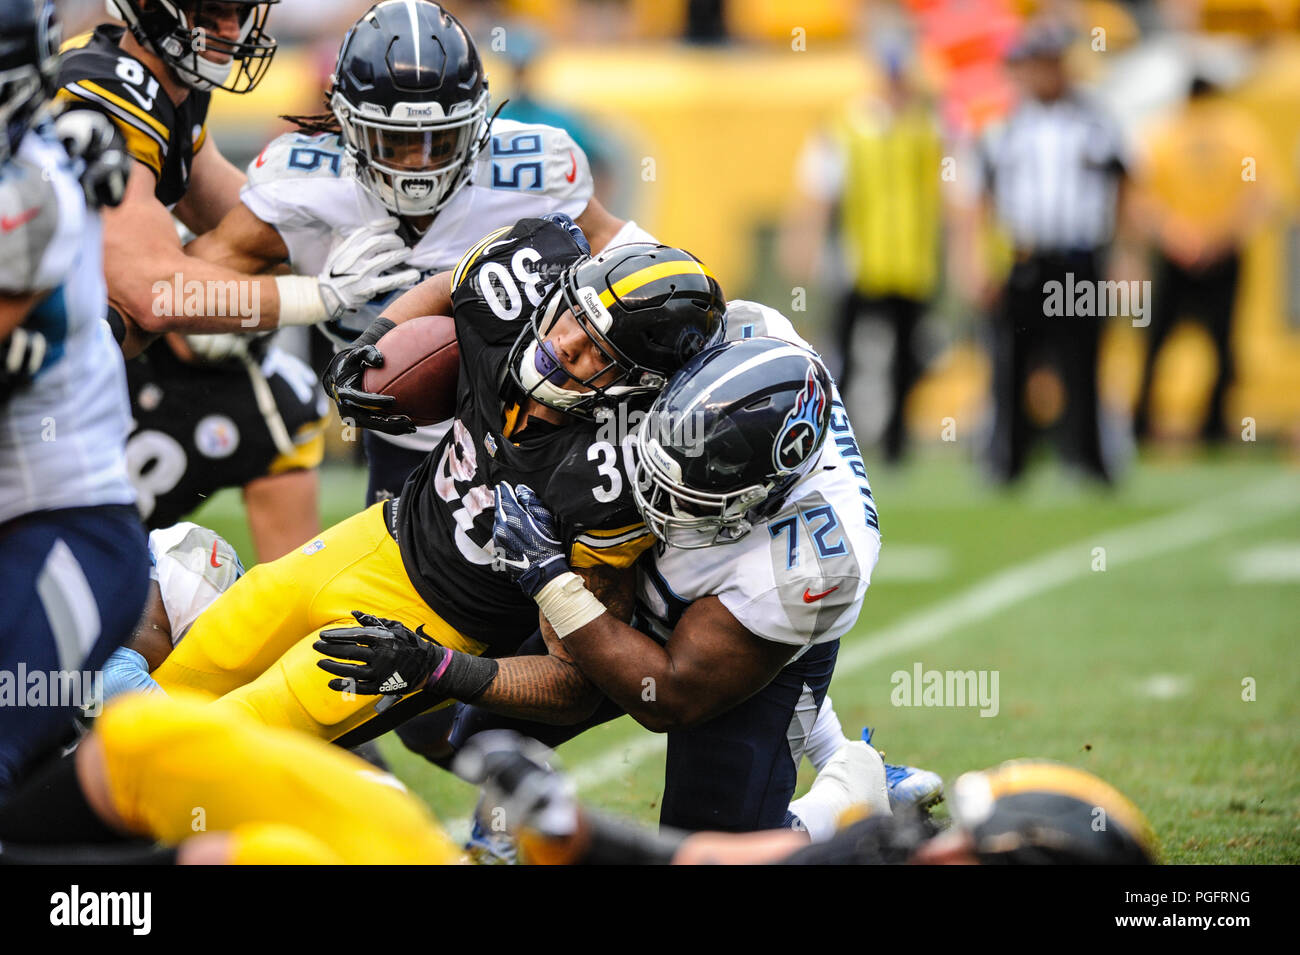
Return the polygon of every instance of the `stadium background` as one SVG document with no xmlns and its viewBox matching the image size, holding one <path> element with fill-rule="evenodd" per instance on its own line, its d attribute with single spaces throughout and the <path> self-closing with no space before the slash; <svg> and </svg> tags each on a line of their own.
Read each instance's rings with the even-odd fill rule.
<svg viewBox="0 0 1300 955">
<path fill-rule="evenodd" d="M 982 315 L 949 283 L 925 326 L 926 373 L 906 405 L 909 433 L 922 450 L 902 469 L 872 468 L 887 544 L 859 629 L 848 638 L 832 693 L 846 724 L 871 722 L 890 758 L 954 774 L 1018 755 L 1044 755 L 1083 765 L 1114 781 L 1151 814 L 1171 861 L 1300 861 L 1300 673 L 1294 648 L 1300 607 L 1300 223 L 1300 0 L 1213 0 L 1166 3 L 915 0 L 894 4 L 825 0 L 733 0 L 714 4 L 667 0 L 518 0 L 500 3 L 448 3 L 474 34 L 487 61 L 494 101 L 513 95 L 513 62 L 529 58 L 532 99 L 568 118 L 593 157 L 600 196 L 611 209 L 707 260 L 731 297 L 751 297 L 783 309 L 810 339 L 825 349 L 835 293 L 833 262 L 800 272 L 800 151 L 851 101 L 883 85 L 873 48 L 881 22 L 904 23 L 915 40 L 915 76 L 937 99 L 949 128 L 975 129 L 1005 113 L 1015 97 L 1000 60 L 1025 17 L 1047 9 L 1071 18 L 1080 32 L 1068 64 L 1116 113 L 1140 157 L 1145 136 L 1181 102 L 1196 58 L 1222 65 L 1231 98 L 1267 130 L 1269 162 L 1260 169 L 1281 202 L 1246 244 L 1234 333 L 1239 373 L 1228 397 L 1227 421 L 1254 420 L 1258 438 L 1203 452 L 1192 441 L 1205 407 L 1215 359 L 1208 337 L 1196 324 L 1179 328 L 1160 362 L 1154 416 L 1160 441 L 1138 452 L 1115 491 L 1098 491 L 1043 465 L 1012 495 L 982 485 L 972 454 L 988 411 L 989 365 L 981 339 Z M 368 3 L 283 0 L 270 21 L 283 46 L 267 78 L 252 96 L 215 96 L 210 130 L 232 161 L 244 164 L 285 127 L 278 114 L 314 112 L 344 30 Z M 563 752 L 591 799 L 653 819 L 661 780 L 655 740 L 625 720 L 574 743 Z M 986 721 L 974 712 L 889 706 L 890 673 L 916 661 L 931 669 L 996 669 L 1001 673 L 1002 713 Z M 1124 434 L 1145 353 L 1143 330 L 1112 320 L 1104 341 L 1099 379 L 1113 429 Z M 326 525 L 358 509 L 364 484 L 352 446 L 334 428 L 322 495 Z M 473 794 L 384 741 L 401 774 L 451 820 L 464 816 Z M 863 445 L 872 444 L 883 424 L 880 395 L 866 373 L 850 405 Z M 247 551 L 237 495 L 226 491 L 198 514 Z M 99 19 L 99 3 L 62 3 L 69 33 Z M 956 443 L 940 440 L 948 418 L 958 423 Z M 1111 561 L 1097 573 L 1096 547 Z M 872 342 L 859 340 L 868 369 Z M 1244 700 L 1248 677 L 1258 696 Z"/>
</svg>

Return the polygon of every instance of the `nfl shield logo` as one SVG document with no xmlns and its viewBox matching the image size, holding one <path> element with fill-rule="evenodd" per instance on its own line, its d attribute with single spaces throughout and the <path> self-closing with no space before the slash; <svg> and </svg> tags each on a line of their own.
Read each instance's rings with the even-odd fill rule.
<svg viewBox="0 0 1300 955">
<path fill-rule="evenodd" d="M 484 445 L 489 454 L 494 457 L 497 450 L 497 444 L 495 438 L 491 433 L 486 433 L 484 439 Z"/>
</svg>

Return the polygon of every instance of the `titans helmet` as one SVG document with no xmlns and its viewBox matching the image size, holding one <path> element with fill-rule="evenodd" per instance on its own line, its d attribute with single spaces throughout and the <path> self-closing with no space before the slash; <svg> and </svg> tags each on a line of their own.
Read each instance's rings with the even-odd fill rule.
<svg viewBox="0 0 1300 955">
<path fill-rule="evenodd" d="M 14 154 L 37 113 L 53 94 L 59 44 L 59 31 L 53 4 L 39 0 L 0 0 L 0 162 L 6 161 Z"/>
<path fill-rule="evenodd" d="M 345 145 L 367 190 L 394 214 L 410 217 L 431 216 L 444 206 L 470 178 L 476 157 L 488 139 L 488 83 L 474 41 L 459 21 L 439 5 L 428 0 L 382 0 L 361 17 L 345 37 L 331 82 L 330 105 L 340 124 Z"/>
<path fill-rule="evenodd" d="M 269 67 L 277 47 L 276 40 L 265 31 L 271 7 L 277 0 L 105 0 L 109 14 L 123 20 L 137 41 L 160 57 L 184 85 L 199 91 L 219 89 L 235 93 L 248 93 L 256 87 Z"/>
<path fill-rule="evenodd" d="M 797 482 L 815 468 L 830 428 L 833 380 L 815 353 L 775 338 L 758 337 L 723 343 L 695 357 L 671 380 L 643 420 L 637 434 L 638 467 L 633 496 L 649 529 L 668 545 L 689 549 L 733 542 L 747 534 L 754 524 L 776 514 Z"/>
<path fill-rule="evenodd" d="M 593 258 L 584 256 L 564 270 L 549 298 L 539 307 L 513 347 L 509 362 L 511 376 L 526 396 L 554 409 L 594 418 L 599 407 L 608 407 L 637 394 L 656 394 L 683 365 L 721 337 L 726 301 L 719 283 L 705 265 L 685 250 L 642 242 L 610 248 Z M 583 380 L 569 374 L 545 337 L 567 309 L 604 357 L 603 367 Z"/>
</svg>

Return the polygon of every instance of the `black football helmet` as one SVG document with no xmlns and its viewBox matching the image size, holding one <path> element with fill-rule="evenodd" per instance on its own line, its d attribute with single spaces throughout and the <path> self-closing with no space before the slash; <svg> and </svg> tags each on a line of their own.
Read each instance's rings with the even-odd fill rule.
<svg viewBox="0 0 1300 955">
<path fill-rule="evenodd" d="M 974 853 L 982 864 L 1083 864 L 1138 865 L 1155 863 L 1158 853 L 1155 835 L 1142 811 L 1119 791 L 1095 775 L 1068 765 L 1045 760 L 1014 760 L 989 770 L 965 773 L 954 782 L 948 799 L 955 826 L 971 834 Z"/>
<path fill-rule="evenodd" d="M 816 467 L 830 426 L 833 381 L 820 359 L 807 349 L 773 338 L 758 337 L 723 343 L 697 356 L 678 372 L 651 407 L 637 432 L 638 468 L 633 494 L 646 525 L 666 544 L 689 549 L 738 541 L 758 522 L 776 514 L 797 482 Z"/>
<path fill-rule="evenodd" d="M 344 40 L 331 82 L 330 105 L 340 124 L 346 148 L 355 161 L 362 184 L 394 214 L 410 217 L 432 215 L 444 206 L 469 179 L 476 157 L 488 140 L 488 83 L 474 41 L 457 19 L 431 0 L 384 0 L 370 9 L 351 29 Z"/>
<path fill-rule="evenodd" d="M 256 87 L 269 67 L 277 47 L 276 40 L 265 31 L 271 6 L 280 0 L 107 0 L 108 13 L 124 21 L 139 43 L 159 56 L 185 86 L 201 91 L 220 89 L 235 93 L 247 93 Z M 226 21 L 232 16 L 237 18 L 238 36 L 227 38 Z"/>
<path fill-rule="evenodd" d="M 513 347 L 508 363 L 512 378 L 525 395 L 553 408 L 588 418 L 635 394 L 656 394 L 685 363 L 721 337 L 726 303 L 721 287 L 708 268 L 686 250 L 642 242 L 611 248 L 594 257 L 582 257 L 564 270 L 550 296 L 535 312 Z M 555 321 L 567 308 L 604 357 L 607 364 L 584 381 L 569 374 L 545 340 Z M 614 380 L 597 385 L 610 371 L 618 372 Z M 566 382 L 575 382 L 582 390 L 561 387 Z"/>
<path fill-rule="evenodd" d="M 6 161 L 14 154 L 37 113 L 54 93 L 59 45 L 59 29 L 53 5 L 45 0 L 0 0 L 0 162 Z"/>
</svg>

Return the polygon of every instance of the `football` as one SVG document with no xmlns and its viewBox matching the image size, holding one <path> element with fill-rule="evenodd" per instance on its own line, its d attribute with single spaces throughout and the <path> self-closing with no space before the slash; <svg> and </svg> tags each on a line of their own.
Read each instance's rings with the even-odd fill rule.
<svg viewBox="0 0 1300 955">
<path fill-rule="evenodd" d="M 433 424 L 451 418 L 455 412 L 459 362 L 459 351 L 453 318 L 444 316 L 427 316 L 409 320 L 396 326 L 381 338 L 376 346 L 385 358 L 382 367 L 367 369 L 363 377 L 363 387 L 368 392 L 388 395 L 396 399 L 391 413 L 407 414 L 417 426 Z"/>
</svg>

